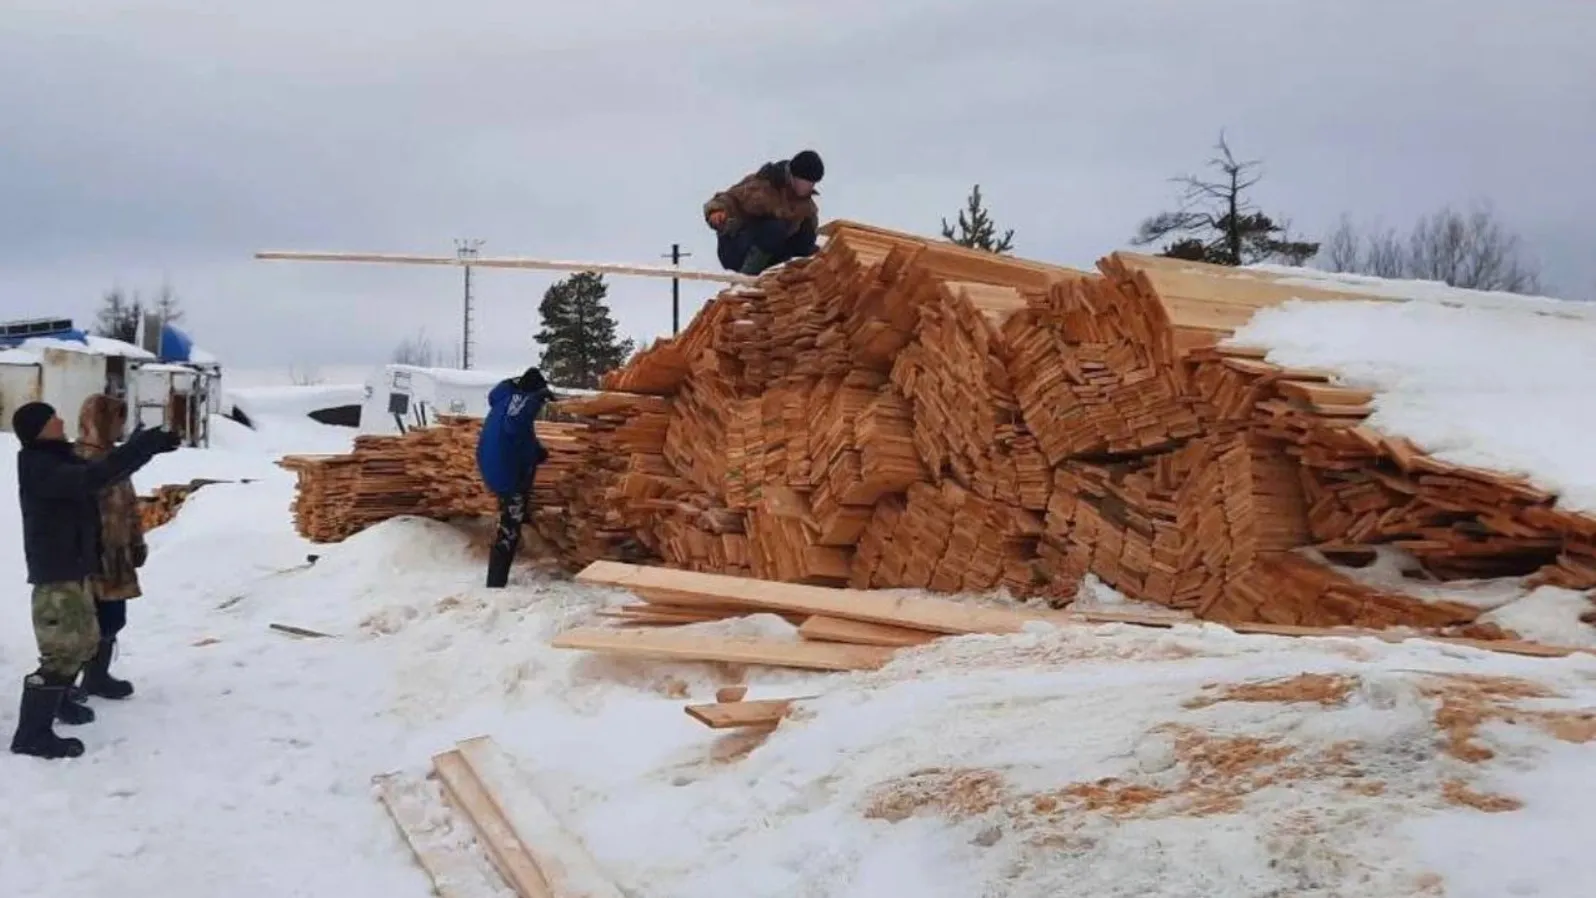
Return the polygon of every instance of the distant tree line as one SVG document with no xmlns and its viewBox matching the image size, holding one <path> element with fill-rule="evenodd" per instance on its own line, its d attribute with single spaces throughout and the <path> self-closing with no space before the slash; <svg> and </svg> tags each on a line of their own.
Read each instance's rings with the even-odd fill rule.
<svg viewBox="0 0 1596 898">
<path fill-rule="evenodd" d="M 92 334 L 134 344 L 140 322 L 146 312 L 155 312 L 164 324 L 174 324 L 182 320 L 183 314 L 179 297 L 171 285 L 163 283 L 153 296 L 146 298 L 137 291 L 129 293 L 119 286 L 113 287 L 103 293 L 92 330 Z"/>
<path fill-rule="evenodd" d="M 1273 263 L 1301 266 L 1312 262 L 1327 271 L 1439 281 L 1455 287 L 1534 294 L 1543 290 L 1538 267 L 1521 238 L 1501 221 L 1489 203 L 1479 203 L 1464 211 L 1448 205 L 1420 218 L 1406 231 L 1355 226 L 1347 214 L 1323 240 L 1310 240 L 1292 234 L 1289 221 L 1262 211 L 1252 200 L 1251 191 L 1262 179 L 1260 160 L 1238 160 L 1221 133 L 1206 178 L 1187 174 L 1174 179 L 1180 190 L 1175 208 L 1143 219 L 1131 243 L 1138 246 L 1159 245 L 1158 255 L 1227 266 Z M 1012 251 L 1014 229 L 998 229 L 986 207 L 978 184 L 974 187 L 953 225 L 943 218 L 942 236 L 955 244 L 1000 254 Z"/>
</svg>

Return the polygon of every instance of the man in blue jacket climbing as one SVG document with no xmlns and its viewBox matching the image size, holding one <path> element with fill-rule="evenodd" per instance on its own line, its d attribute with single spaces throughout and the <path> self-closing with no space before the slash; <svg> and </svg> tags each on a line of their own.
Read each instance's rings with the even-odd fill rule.
<svg viewBox="0 0 1596 898">
<path fill-rule="evenodd" d="M 498 498 L 500 514 L 490 555 L 486 586 L 501 589 L 507 585 L 510 568 L 519 547 L 522 526 L 526 523 L 536 469 L 548 456 L 534 431 L 534 423 L 544 405 L 553 395 L 544 377 L 536 367 L 531 367 L 518 378 L 500 381 L 489 394 L 489 410 L 480 434 L 477 450 L 478 468 L 485 484 Z"/>
</svg>

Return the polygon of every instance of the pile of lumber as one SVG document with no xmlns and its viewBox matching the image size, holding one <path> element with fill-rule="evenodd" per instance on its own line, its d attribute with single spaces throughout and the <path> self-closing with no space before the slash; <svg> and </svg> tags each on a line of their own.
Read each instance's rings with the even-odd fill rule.
<svg viewBox="0 0 1596 898">
<path fill-rule="evenodd" d="M 1180 612 L 1076 612 L 1013 606 L 989 606 L 929 596 L 904 596 L 875 591 L 805 585 L 598 561 L 576 575 L 577 582 L 625 590 L 643 601 L 607 608 L 598 613 L 608 624 L 567 629 L 553 640 L 553 647 L 635 658 L 765 666 L 822 671 L 873 670 L 886 664 L 898 650 L 922 646 L 949 635 L 1019 633 L 1037 622 L 1062 627 L 1113 623 L 1165 628 L 1195 620 Z M 1517 641 L 1498 631 L 1444 626 L 1445 615 L 1437 615 L 1435 626 L 1397 630 L 1268 623 L 1227 624 L 1236 632 L 1288 636 L 1374 636 L 1391 641 L 1416 638 L 1533 656 L 1561 656 L 1584 650 Z M 777 614 L 797 627 L 798 640 L 728 634 L 691 626 L 755 614 Z"/>
<path fill-rule="evenodd" d="M 429 831 L 437 827 L 438 815 L 424 805 L 405 799 L 422 790 L 406 789 L 400 774 L 387 774 L 374 778 L 374 789 L 441 897 L 457 898 L 497 891 L 493 875 L 518 898 L 621 898 L 623 892 L 598 865 L 581 841 L 564 827 L 513 760 L 491 737 L 482 736 L 458 742 L 455 748 L 434 755 L 431 775 L 456 816 L 464 820 L 471 837 L 491 865 L 492 871 L 479 870 L 468 843 L 456 839 L 438 840 Z"/>
<path fill-rule="evenodd" d="M 196 479 L 184 484 L 170 484 L 159 486 L 149 495 L 138 497 L 138 507 L 142 529 L 147 532 L 163 525 L 172 520 L 188 497 L 196 490 L 203 486 L 221 481 L 206 479 Z"/>
<path fill-rule="evenodd" d="M 1257 310 L 1285 302 L 1382 298 L 1296 283 L 1282 274 L 1115 252 L 1086 272 L 996 255 L 848 222 L 833 222 L 824 249 L 713 297 L 677 337 L 658 342 L 606 377 L 602 395 L 560 403 L 561 430 L 538 426 L 568 448 L 540 480 L 536 528 L 574 570 L 596 560 L 648 561 L 686 570 L 853 589 L 914 587 L 952 594 L 1005 589 L 1067 606 L 1087 572 L 1131 597 L 1217 620 L 1306 625 L 1466 626 L 1473 612 L 1361 583 L 1297 551 L 1312 548 L 1338 560 L 1379 544 L 1409 551 L 1430 581 L 1515 574 L 1579 589 L 1596 587 L 1596 519 L 1559 509 L 1554 497 L 1517 479 L 1440 463 L 1405 441 L 1367 428 L 1370 394 L 1338 383 L 1334 372 L 1289 370 L 1266 362 L 1265 351 L 1226 342 Z M 304 463 L 297 513 L 303 531 L 331 539 L 392 514 L 487 514 L 493 505 L 474 477 L 474 424 L 454 423 L 358 448 L 353 456 Z"/>
</svg>

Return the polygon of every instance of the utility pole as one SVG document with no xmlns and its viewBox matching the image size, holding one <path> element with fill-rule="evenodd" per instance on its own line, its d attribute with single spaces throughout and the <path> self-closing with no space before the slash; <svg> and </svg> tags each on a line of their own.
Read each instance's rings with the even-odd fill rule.
<svg viewBox="0 0 1596 898">
<path fill-rule="evenodd" d="M 671 281 L 672 291 L 672 336 L 678 335 L 679 330 L 679 278 L 673 277 Z M 671 252 L 662 256 L 666 258 L 670 258 L 673 266 L 679 267 L 681 259 L 693 255 L 689 252 L 681 252 L 679 244 L 672 243 Z"/>
<path fill-rule="evenodd" d="M 472 366 L 472 333 L 473 317 L 472 268 L 468 261 L 463 265 L 464 279 L 461 359 L 462 368 L 469 370 Z M 479 247 L 485 242 L 480 239 L 465 239 L 457 238 L 455 242 L 458 258 L 463 261 L 477 258 Z"/>
</svg>

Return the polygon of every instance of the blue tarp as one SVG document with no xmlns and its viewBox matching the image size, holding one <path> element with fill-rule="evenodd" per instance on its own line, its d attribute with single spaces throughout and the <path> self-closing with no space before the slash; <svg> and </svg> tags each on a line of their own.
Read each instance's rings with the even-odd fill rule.
<svg viewBox="0 0 1596 898">
<path fill-rule="evenodd" d="M 164 362 L 188 362 L 193 348 L 193 340 L 182 331 L 167 323 L 162 328 L 159 350 L 157 354 L 160 360 Z"/>
</svg>

